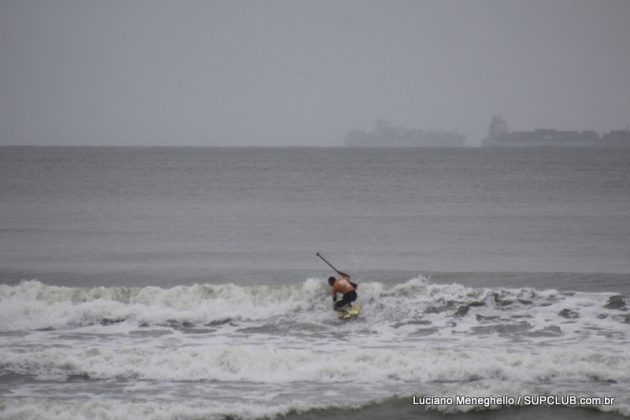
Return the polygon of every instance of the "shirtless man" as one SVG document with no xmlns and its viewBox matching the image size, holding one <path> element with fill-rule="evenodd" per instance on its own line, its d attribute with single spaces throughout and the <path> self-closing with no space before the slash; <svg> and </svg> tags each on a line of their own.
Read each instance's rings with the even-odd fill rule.
<svg viewBox="0 0 630 420">
<path fill-rule="evenodd" d="M 331 276 L 328 280 L 332 290 L 332 298 L 334 303 L 333 310 L 340 312 L 345 312 L 344 307 L 347 305 L 352 307 L 351 303 L 357 299 L 356 284 L 350 281 L 350 275 L 340 272 L 341 278 L 337 279 Z M 337 301 L 337 293 L 342 293 L 344 297 L 339 301 Z"/>
</svg>

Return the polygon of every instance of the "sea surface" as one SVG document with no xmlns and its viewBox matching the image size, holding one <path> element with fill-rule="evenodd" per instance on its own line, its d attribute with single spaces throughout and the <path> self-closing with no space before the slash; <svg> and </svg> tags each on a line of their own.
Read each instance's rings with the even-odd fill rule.
<svg viewBox="0 0 630 420">
<path fill-rule="evenodd" d="M 424 419 L 621 419 L 630 417 L 630 150 L 545 149 L 160 148 L 65 148 L 1 147 L 0 152 L 0 419 L 222 419 L 226 418 L 347 419 L 417 418 Z M 333 310 L 326 278 L 334 272 L 318 258 L 317 251 L 357 282 L 362 312 L 356 320 L 339 321 Z M 456 397 L 481 397 L 475 404 L 440 403 Z M 535 404 L 526 401 L 541 396 L 554 398 Z"/>
</svg>

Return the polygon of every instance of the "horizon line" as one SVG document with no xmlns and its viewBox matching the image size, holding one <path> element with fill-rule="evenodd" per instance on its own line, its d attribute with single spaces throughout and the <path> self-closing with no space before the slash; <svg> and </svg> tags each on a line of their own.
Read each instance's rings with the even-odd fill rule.
<svg viewBox="0 0 630 420">
<path fill-rule="evenodd" d="M 454 147 L 424 146 L 381 146 L 351 147 L 344 145 L 329 145 L 325 146 L 307 145 L 244 145 L 236 146 L 214 145 L 65 145 L 61 144 L 49 145 L 39 145 L 35 144 L 23 145 L 16 145 L 8 144 L 6 145 L 0 145 L 0 148 L 210 148 L 235 149 L 239 148 L 248 149 L 260 149 L 281 148 L 290 149 L 299 148 L 322 149 L 336 148 L 351 149 L 413 149 L 418 148 L 431 149 L 481 148 L 481 146 L 470 145 L 466 145 Z"/>
</svg>

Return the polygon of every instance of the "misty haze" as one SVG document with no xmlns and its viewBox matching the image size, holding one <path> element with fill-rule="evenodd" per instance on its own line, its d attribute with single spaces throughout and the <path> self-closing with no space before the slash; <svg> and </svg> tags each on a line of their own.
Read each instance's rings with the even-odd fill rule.
<svg viewBox="0 0 630 420">
<path fill-rule="evenodd" d="M 0 50 L 3 56 L 0 75 L 0 145 L 175 145 L 264 146 L 341 146 L 349 129 L 368 130 L 380 117 L 409 129 L 456 131 L 465 136 L 467 145 L 480 146 L 492 116 L 501 115 L 514 131 L 548 129 L 606 132 L 626 129 L 630 122 L 630 56 L 629 3 L 624 1 L 397 1 L 327 2 L 305 1 L 234 2 L 156 1 L 113 2 L 103 1 L 4 1 L 0 3 Z"/>
</svg>

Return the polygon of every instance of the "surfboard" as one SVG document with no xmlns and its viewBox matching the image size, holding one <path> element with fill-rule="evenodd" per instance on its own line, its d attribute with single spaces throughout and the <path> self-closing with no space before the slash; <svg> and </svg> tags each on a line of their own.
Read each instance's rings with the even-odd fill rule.
<svg viewBox="0 0 630 420">
<path fill-rule="evenodd" d="M 361 306 L 359 305 L 355 305 L 350 309 L 343 312 L 339 312 L 338 317 L 340 319 L 349 319 L 357 317 L 360 314 L 361 310 Z"/>
</svg>

